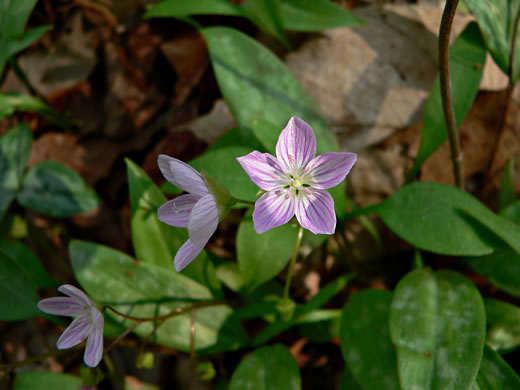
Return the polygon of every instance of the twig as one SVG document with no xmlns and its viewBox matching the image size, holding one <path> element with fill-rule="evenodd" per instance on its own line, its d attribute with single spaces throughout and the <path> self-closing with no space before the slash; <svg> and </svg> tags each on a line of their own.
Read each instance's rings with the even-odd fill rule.
<svg viewBox="0 0 520 390">
<path fill-rule="evenodd" d="M 451 93 L 451 84 L 449 64 L 449 50 L 451 30 L 454 17 L 459 0 L 447 0 L 442 17 L 439 34 L 439 58 L 440 88 L 444 114 L 448 132 L 455 180 L 457 186 L 464 191 L 464 175 L 463 154 L 460 143 L 459 134 L 456 124 Z"/>
</svg>

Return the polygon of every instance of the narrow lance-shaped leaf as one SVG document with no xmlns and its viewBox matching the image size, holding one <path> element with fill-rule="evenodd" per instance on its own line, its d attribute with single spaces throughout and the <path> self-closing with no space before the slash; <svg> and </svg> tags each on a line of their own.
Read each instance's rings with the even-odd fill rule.
<svg viewBox="0 0 520 390">
<path fill-rule="evenodd" d="M 477 24 L 472 21 L 455 41 L 450 49 L 450 63 L 451 91 L 454 104 L 454 111 L 457 127 L 461 124 L 473 102 L 478 91 L 485 61 L 486 52 L 483 40 Z M 439 77 L 437 77 L 425 107 L 420 148 L 413 167 L 407 177 L 407 181 L 411 181 L 417 174 L 421 166 L 426 160 L 448 137 L 445 120 L 443 114 L 442 102 L 440 91 Z"/>
<path fill-rule="evenodd" d="M 499 209 L 501 212 L 514 203 L 516 199 L 516 193 L 514 181 L 514 160 L 515 159 L 511 158 L 508 163 L 503 175 L 499 192 Z"/>
<path fill-rule="evenodd" d="M 480 365 L 485 339 L 485 313 L 482 299 L 474 285 L 461 275 L 451 271 L 440 271 L 435 273 L 427 269 L 418 269 L 406 275 L 400 282 L 395 290 L 390 313 L 390 334 L 397 351 L 400 382 L 403 389 L 454 390 L 469 390 L 474 382 Z"/>
</svg>

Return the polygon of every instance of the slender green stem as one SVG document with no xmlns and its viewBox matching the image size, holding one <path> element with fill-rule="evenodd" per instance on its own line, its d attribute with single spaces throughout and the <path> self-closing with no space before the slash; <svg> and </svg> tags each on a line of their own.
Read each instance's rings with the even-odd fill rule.
<svg viewBox="0 0 520 390">
<path fill-rule="evenodd" d="M 254 205 L 256 203 L 253 201 L 244 200 L 233 197 L 231 197 L 231 200 L 236 203 L 241 203 L 250 205 Z"/>
<path fill-rule="evenodd" d="M 289 292 L 294 270 L 295 263 L 299 252 L 303 235 L 303 228 L 300 224 L 299 228 L 296 241 L 291 260 L 290 261 L 288 273 L 284 290 L 283 300 L 285 301 L 289 299 Z"/>
<path fill-rule="evenodd" d="M 464 173 L 463 154 L 460 143 L 459 134 L 456 123 L 453 107 L 453 103 L 451 93 L 451 84 L 449 62 L 449 50 L 451 30 L 456 10 L 459 0 L 447 0 L 442 17 L 439 34 L 439 66 L 440 86 L 443 109 L 449 137 L 452 161 L 456 185 L 464 191 Z"/>
<path fill-rule="evenodd" d="M 24 85 L 29 91 L 32 95 L 36 96 L 41 100 L 46 103 L 48 103 L 45 97 L 39 92 L 36 89 L 30 82 L 25 73 L 19 66 L 16 60 L 16 56 L 11 56 L 9 60 L 9 64 L 14 72 L 16 76 Z"/>
</svg>

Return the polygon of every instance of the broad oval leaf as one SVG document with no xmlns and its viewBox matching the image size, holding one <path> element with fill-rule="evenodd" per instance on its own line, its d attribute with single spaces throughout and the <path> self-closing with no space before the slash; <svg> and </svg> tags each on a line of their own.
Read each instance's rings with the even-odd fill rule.
<svg viewBox="0 0 520 390">
<path fill-rule="evenodd" d="M 55 217 L 66 217 L 90 210 L 98 206 L 99 202 L 98 198 L 93 190 L 87 186 L 81 177 L 75 172 L 66 166 L 54 161 L 44 161 L 32 167 L 23 178 L 22 188 L 17 197 L 18 202 L 25 207 L 37 212 Z"/>
<path fill-rule="evenodd" d="M 243 278 L 245 288 L 250 292 L 260 285 L 271 279 L 279 273 L 287 264 L 292 254 L 297 235 L 297 228 L 288 224 L 272 229 L 262 234 L 256 234 L 251 218 L 245 218 L 240 224 L 238 230 L 236 243 L 238 264 Z"/>
<path fill-rule="evenodd" d="M 301 380 L 298 366 L 294 358 L 286 347 L 279 344 L 271 346 L 266 346 L 258 349 L 249 355 L 241 362 L 233 373 L 229 387 L 229 390 L 241 390 L 245 389 L 252 390 L 301 390 Z"/>
<path fill-rule="evenodd" d="M 493 299 L 485 299 L 485 306 L 487 321 L 487 338 L 486 342 L 494 351 L 508 351 L 520 345 L 520 308 L 509 303 Z"/>
<path fill-rule="evenodd" d="M 476 23 L 472 21 L 454 42 L 450 49 L 450 73 L 454 112 L 456 124 L 460 125 L 468 112 L 478 92 L 486 58 L 486 51 L 482 36 Z M 439 77 L 437 77 L 425 107 L 420 148 L 413 166 L 406 180 L 411 181 L 417 174 L 421 166 L 427 159 L 448 137 L 445 119 L 443 115 L 442 98 L 441 99 Z"/>
<path fill-rule="evenodd" d="M 503 244 L 497 239 L 497 235 L 514 248 L 520 251 L 520 228 L 504 218 L 496 215 L 471 195 L 454 187 L 438 183 L 417 182 L 405 186 L 382 203 L 376 206 L 374 211 L 381 217 L 387 226 L 402 238 L 416 247 L 437 253 L 449 255 L 481 255 L 490 254 L 497 247 Z"/>
<path fill-rule="evenodd" d="M 191 302 L 210 301 L 215 299 L 208 288 L 179 273 L 165 272 L 163 268 L 152 264 L 140 262 L 119 251 L 101 245 L 80 241 L 72 241 L 69 247 L 71 261 L 75 275 L 85 291 L 98 301 L 113 306 L 119 310 L 138 317 L 151 317 L 169 313 L 176 308 L 188 306 Z M 226 304 L 198 309 L 196 313 L 195 344 L 197 350 L 207 352 L 227 350 L 238 348 L 246 342 L 247 336 L 241 325 L 232 315 L 232 311 Z M 191 321 L 189 313 L 168 319 L 157 331 L 155 341 L 163 345 L 185 351 L 189 350 Z M 142 336 L 148 335 L 152 330 L 154 324 L 147 322 L 136 328 L 136 333 Z M 113 315 L 115 320 L 130 327 L 131 321 L 126 321 L 121 317 Z"/>
<path fill-rule="evenodd" d="M 36 293 L 34 285 L 21 267 L 12 259 L 0 252 L 0 320 L 7 321 L 17 321 L 32 317 L 41 313 L 37 308 L 38 296 Z"/>
<path fill-rule="evenodd" d="M 461 275 L 451 271 L 440 271 L 435 273 L 427 269 L 418 269 L 406 275 L 399 283 L 395 290 L 390 313 L 390 333 L 397 350 L 400 381 L 403 389 L 469 390 L 474 382 L 480 365 L 485 339 L 485 312 L 481 296 L 473 284 Z"/>
<path fill-rule="evenodd" d="M 481 364 L 477 378 L 477 382 L 481 390 L 516 390 L 520 389 L 520 378 L 516 372 L 507 364 L 501 356 L 490 348 L 485 346 Z"/>
<path fill-rule="evenodd" d="M 388 326 L 388 318 L 392 296 L 390 292 L 383 290 L 375 290 L 367 289 L 354 294 L 347 303 L 343 310 L 341 319 L 340 332 L 341 349 L 349 370 L 357 382 L 366 390 L 375 389 L 396 390 L 400 389 L 397 371 L 396 353 L 390 338 Z"/>
<path fill-rule="evenodd" d="M 466 258 L 465 261 L 473 270 L 486 277 L 495 285 L 504 291 L 516 297 L 520 297 L 520 255 L 509 248 L 500 248 L 490 255 Z"/>
<path fill-rule="evenodd" d="M 62 373 L 43 371 L 26 371 L 17 375 L 13 389 L 14 390 L 28 390 L 41 389 L 64 390 L 80 390 L 82 387 L 82 382 L 80 378 L 72 375 Z"/>
</svg>

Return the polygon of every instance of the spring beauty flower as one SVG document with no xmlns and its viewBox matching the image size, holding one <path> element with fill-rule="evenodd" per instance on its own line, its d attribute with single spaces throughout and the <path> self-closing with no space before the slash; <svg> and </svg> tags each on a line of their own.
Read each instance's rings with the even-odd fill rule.
<svg viewBox="0 0 520 390">
<path fill-rule="evenodd" d="M 202 250 L 216 230 L 219 222 L 226 216 L 233 202 L 229 192 L 206 172 L 197 172 L 194 168 L 178 159 L 163 155 L 158 155 L 158 164 L 163 176 L 174 185 L 188 193 L 175 198 L 162 205 L 158 210 L 158 219 L 171 226 L 188 228 L 189 238 L 178 251 L 174 259 L 174 266 L 177 272 L 183 270 Z"/>
<path fill-rule="evenodd" d="M 101 360 L 103 353 L 103 339 L 104 319 L 102 314 L 95 305 L 84 292 L 74 286 L 65 284 L 59 287 L 57 290 L 69 297 L 58 297 L 43 299 L 38 304 L 38 308 L 47 313 L 57 315 L 74 317 L 73 321 L 65 330 L 58 340 L 57 345 L 57 349 L 68 349 L 78 344 L 87 339 L 84 356 L 84 360 L 87 365 L 91 367 L 96 367 Z"/>
<path fill-rule="evenodd" d="M 260 234 L 268 230 L 286 223 L 295 215 L 301 226 L 316 234 L 333 234 L 336 226 L 336 218 L 333 199 L 326 189 L 336 186 L 343 181 L 358 158 L 355 153 L 337 153 L 329 152 L 316 157 L 316 139 L 312 129 L 306 122 L 297 117 L 292 117 L 280 135 L 276 147 L 276 158 L 270 154 L 254 151 L 245 156 L 236 158 L 254 183 L 266 192 L 256 201 L 253 216 L 254 227 L 256 232 Z"/>
</svg>

